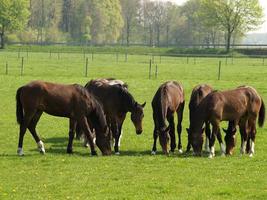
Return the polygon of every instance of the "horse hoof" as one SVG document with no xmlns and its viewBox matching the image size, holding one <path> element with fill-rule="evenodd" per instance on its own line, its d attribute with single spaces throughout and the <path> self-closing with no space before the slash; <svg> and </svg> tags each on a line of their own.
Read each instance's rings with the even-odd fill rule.
<svg viewBox="0 0 267 200">
<path fill-rule="evenodd" d="M 221 153 L 221 157 L 225 157 L 225 153 Z"/>
<path fill-rule="evenodd" d="M 91 156 L 97 156 L 97 152 L 96 151 L 92 151 L 91 154 Z"/>
<path fill-rule="evenodd" d="M 120 152 L 115 152 L 115 155 L 120 155 Z"/>
<path fill-rule="evenodd" d="M 253 153 L 250 153 L 249 156 L 251 159 L 253 157 Z"/>
<path fill-rule="evenodd" d="M 43 149 L 42 148 L 39 152 L 44 155 L 45 154 L 45 150 Z"/>
<path fill-rule="evenodd" d="M 151 154 L 152 155 L 156 155 L 156 151 L 152 151 Z"/>
<path fill-rule="evenodd" d="M 208 158 L 211 159 L 214 157 L 212 154 L 209 154 Z"/>
<path fill-rule="evenodd" d="M 183 150 L 182 149 L 178 149 L 178 151 L 181 155 L 183 152 Z"/>
<path fill-rule="evenodd" d="M 67 149 L 67 153 L 70 154 L 74 153 L 73 152 L 73 150 L 71 149 Z"/>
<path fill-rule="evenodd" d="M 24 156 L 24 152 L 23 152 L 22 148 L 19 148 L 17 151 L 18 156 Z"/>
</svg>

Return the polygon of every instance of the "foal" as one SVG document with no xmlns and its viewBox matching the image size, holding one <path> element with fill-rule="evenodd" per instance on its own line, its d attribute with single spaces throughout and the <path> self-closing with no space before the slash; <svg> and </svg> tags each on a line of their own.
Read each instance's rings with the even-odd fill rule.
<svg viewBox="0 0 267 200">
<path fill-rule="evenodd" d="M 96 131 L 96 143 L 103 155 L 107 155 L 111 154 L 110 144 L 106 133 L 107 129 L 107 125 L 101 105 L 96 101 L 94 97 L 87 92 L 82 86 L 76 84 L 70 85 L 65 85 L 39 81 L 34 81 L 21 87 L 17 91 L 16 97 L 17 105 L 16 115 L 17 117 L 17 121 L 20 125 L 19 141 L 17 155 L 23 155 L 23 151 L 22 149 L 24 136 L 27 128 L 28 128 L 39 147 L 40 153 L 45 153 L 44 145 L 37 134 L 35 128 L 43 112 L 45 112 L 51 115 L 62 117 L 66 117 L 70 119 L 69 124 L 69 141 L 67 149 L 67 153 L 72 153 L 72 146 L 75 128 L 78 123 L 88 139 L 90 146 L 92 155 L 96 155 L 92 136 L 89 129 L 88 120 Z"/>
<path fill-rule="evenodd" d="M 162 84 L 157 91 L 152 101 L 153 116 L 154 124 L 154 134 L 153 132 L 154 141 L 152 150 L 152 154 L 156 154 L 156 145 L 158 135 L 159 139 L 163 152 L 168 155 L 168 148 L 169 138 L 171 141 L 171 152 L 175 152 L 174 151 L 176 147 L 175 134 L 174 114 L 176 111 L 178 118 L 178 122 L 177 127 L 179 140 L 178 145 L 178 149 L 180 153 L 182 153 L 181 134 L 182 130 L 182 126 L 183 112 L 185 103 L 183 87 L 178 82 L 174 81 L 169 81 Z M 169 123 L 168 128 L 165 122 L 166 118 Z"/>
</svg>

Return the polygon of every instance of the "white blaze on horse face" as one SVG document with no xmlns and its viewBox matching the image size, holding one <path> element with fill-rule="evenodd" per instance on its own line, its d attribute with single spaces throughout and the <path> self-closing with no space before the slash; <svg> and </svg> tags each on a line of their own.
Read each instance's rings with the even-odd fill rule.
<svg viewBox="0 0 267 200">
<path fill-rule="evenodd" d="M 96 137 L 93 138 L 93 142 L 96 146 Z"/>
<path fill-rule="evenodd" d="M 19 156 L 23 156 L 24 154 L 23 149 L 19 147 L 17 151 L 17 153 Z"/>
<path fill-rule="evenodd" d="M 38 148 L 40 152 L 41 153 L 45 154 L 45 152 L 44 143 L 40 140 L 37 144 Z"/>
</svg>

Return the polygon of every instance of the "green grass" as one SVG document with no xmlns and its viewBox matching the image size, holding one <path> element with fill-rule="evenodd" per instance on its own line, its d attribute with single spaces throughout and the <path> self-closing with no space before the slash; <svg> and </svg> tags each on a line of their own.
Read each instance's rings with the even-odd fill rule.
<svg viewBox="0 0 267 200">
<path fill-rule="evenodd" d="M 185 129 L 188 125 L 188 102 L 192 88 L 198 83 L 208 83 L 217 89 L 228 89 L 247 84 L 255 87 L 267 103 L 267 66 L 262 66 L 262 60 L 245 58 L 234 59 L 234 65 L 229 59 L 227 65 L 223 58 L 221 80 L 217 80 L 219 58 L 196 58 L 196 65 L 191 57 L 187 65 L 187 58 L 162 57 L 160 62 L 159 57 L 154 57 L 159 69 L 158 78 L 148 79 L 149 56 L 128 55 L 128 62 L 124 62 L 124 56 L 120 54 L 118 63 L 114 54 L 95 54 L 93 62 L 89 53 L 89 77 L 84 77 L 85 60 L 83 53 L 63 53 L 58 60 L 57 54 L 52 54 L 51 60 L 49 53 L 29 52 L 28 59 L 25 52 L 19 56 L 24 56 L 24 75 L 20 76 L 21 59 L 16 52 L 2 51 L 0 55 L 0 173 L 0 199 L 162 199 L 267 199 L 267 140 L 266 127 L 258 130 L 256 140 L 256 155 L 252 158 L 239 156 L 240 136 L 233 157 L 220 157 L 218 144 L 216 141 L 216 158 L 208 159 L 206 155 L 200 158 L 184 155 L 175 154 L 168 157 L 162 155 L 158 144 L 159 153 L 155 156 L 151 156 L 153 123 L 152 119 L 151 100 L 159 85 L 167 80 L 178 80 L 183 84 L 186 94 L 186 108 L 184 114 L 182 143 L 184 151 L 187 142 Z M 144 128 L 142 135 L 137 136 L 128 114 L 123 127 L 124 132 L 121 144 L 121 156 L 99 157 L 90 157 L 88 149 L 83 148 L 79 141 L 74 141 L 74 155 L 66 155 L 66 151 L 68 131 L 68 119 L 58 118 L 44 114 L 39 122 L 37 130 L 44 142 L 47 152 L 44 156 L 38 153 L 34 140 L 27 131 L 24 141 L 24 158 L 16 155 L 18 136 L 18 126 L 15 119 L 15 95 L 17 87 L 37 79 L 62 83 L 79 83 L 84 85 L 89 79 L 101 77 L 115 77 L 128 82 L 130 91 L 138 102 L 142 103 L 146 100 L 147 104 L 145 109 Z M 5 65 L 8 61 L 8 75 L 5 75 Z M 154 73 L 156 63 L 152 69 Z"/>
</svg>

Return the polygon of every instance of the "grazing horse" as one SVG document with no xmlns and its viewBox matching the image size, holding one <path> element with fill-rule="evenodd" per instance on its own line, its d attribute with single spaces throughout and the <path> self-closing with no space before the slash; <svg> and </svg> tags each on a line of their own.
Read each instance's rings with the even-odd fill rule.
<svg viewBox="0 0 267 200">
<path fill-rule="evenodd" d="M 114 151 L 115 149 L 115 154 L 119 154 L 119 141 L 121 134 L 122 126 L 124 121 L 126 117 L 127 112 L 131 112 L 131 120 L 134 125 L 136 130 L 136 134 L 141 134 L 143 130 L 142 126 L 142 122 L 144 115 L 143 110 L 146 103 L 141 104 L 137 103 L 133 97 L 129 92 L 127 86 L 123 81 L 110 78 L 111 79 L 98 79 L 89 81 L 84 87 L 91 93 L 103 104 L 103 108 L 106 116 L 107 121 L 111 131 L 112 135 L 115 140 Z"/>
<path fill-rule="evenodd" d="M 250 157 L 252 157 L 255 151 L 255 147 L 256 127 L 256 120 L 255 116 L 251 116 L 253 117 L 249 117 L 246 119 L 241 119 L 240 121 L 236 120 L 231 122 L 231 125 L 228 126 L 228 129 L 223 129 L 226 134 L 225 138 L 226 148 L 226 153 L 230 155 L 232 155 L 235 146 L 236 140 L 236 135 L 235 137 L 236 130 L 236 126 L 239 125 L 239 127 L 241 138 L 241 145 L 240 152 L 241 154 L 248 153 Z M 262 127 L 264 122 L 265 116 L 265 105 L 260 96 L 254 88 L 249 86 L 241 86 L 237 88 L 243 88 L 249 90 L 255 97 L 256 95 L 255 99 L 261 99 L 261 105 L 259 113 L 259 126 Z"/>
<path fill-rule="evenodd" d="M 229 121 L 233 123 L 231 126 L 234 127 L 239 124 L 241 135 L 241 152 L 244 153 L 245 148 L 249 133 L 252 140 L 251 152 L 252 156 L 254 152 L 254 145 L 256 130 L 256 120 L 258 116 L 258 125 L 262 127 L 264 123 L 265 115 L 265 108 L 264 103 L 262 99 L 258 94 L 254 88 L 250 87 L 241 87 L 236 89 L 219 92 L 219 91 L 210 93 L 207 97 L 202 100 L 197 109 L 190 124 L 189 133 L 189 137 L 191 145 L 192 144 L 194 152 L 197 154 L 201 154 L 203 140 L 202 135 L 203 130 L 202 129 L 203 124 L 208 120 L 212 125 L 212 133 L 210 143 L 210 149 L 211 149 L 209 157 L 212 158 L 215 154 L 214 143 L 216 134 L 218 134 L 220 130 L 219 125 L 221 121 Z M 249 126 L 249 130 L 245 130 L 248 128 Z"/>
<path fill-rule="evenodd" d="M 111 154 L 111 150 L 107 132 L 107 125 L 103 110 L 101 106 L 91 94 L 83 87 L 77 84 L 69 85 L 65 85 L 39 81 L 34 81 L 19 88 L 16 95 L 17 107 L 16 113 L 17 117 L 17 121 L 20 125 L 19 141 L 18 146 L 18 154 L 23 156 L 23 151 L 22 149 L 24 136 L 27 128 L 28 128 L 36 142 L 41 153 L 45 153 L 44 145 L 37 134 L 35 128 L 43 112 L 45 112 L 51 115 L 62 117 L 66 117 L 70 119 L 69 124 L 69 141 L 67 149 L 67 153 L 72 153 L 72 146 L 75 128 L 78 123 L 88 139 L 90 146 L 92 155 L 96 155 L 93 139 L 89 128 L 88 121 L 89 121 L 96 131 L 96 143 L 103 155 L 107 155 Z"/>
<path fill-rule="evenodd" d="M 176 112 L 178 117 L 178 121 L 177 128 L 179 140 L 178 143 L 178 149 L 180 153 L 182 153 L 181 134 L 182 130 L 182 126 L 183 112 L 185 103 L 184 92 L 182 85 L 175 81 L 169 81 L 162 84 L 157 91 L 152 101 L 153 116 L 154 124 L 154 130 L 153 135 L 154 141 L 152 150 L 152 154 L 156 154 L 156 144 L 158 136 L 162 149 L 165 154 L 169 153 L 168 149 L 169 144 L 169 140 L 171 140 L 170 148 L 171 152 L 174 152 L 176 145 L 175 136 L 175 132 L 174 113 Z M 168 128 L 165 122 L 166 118 L 169 123 Z"/>
<path fill-rule="evenodd" d="M 200 103 L 207 95 L 213 91 L 212 87 L 209 85 L 205 84 L 201 84 L 196 86 L 195 86 L 192 91 L 190 100 L 189 105 L 189 117 L 190 123 L 193 119 L 193 115 L 194 117 L 197 108 Z M 205 131 L 206 137 L 205 148 L 208 153 L 210 151 L 209 146 L 209 141 L 211 133 L 210 127 L 210 123 L 206 121 L 205 124 Z M 217 138 L 220 144 L 223 148 L 223 153 L 225 150 L 224 146 L 222 143 L 222 137 L 220 133 L 218 135 L 217 133 Z M 188 137 L 187 152 L 191 151 L 190 150 L 191 146 Z M 188 133 L 188 128 L 187 131 Z M 189 134 L 188 135 L 189 137 Z"/>
</svg>

